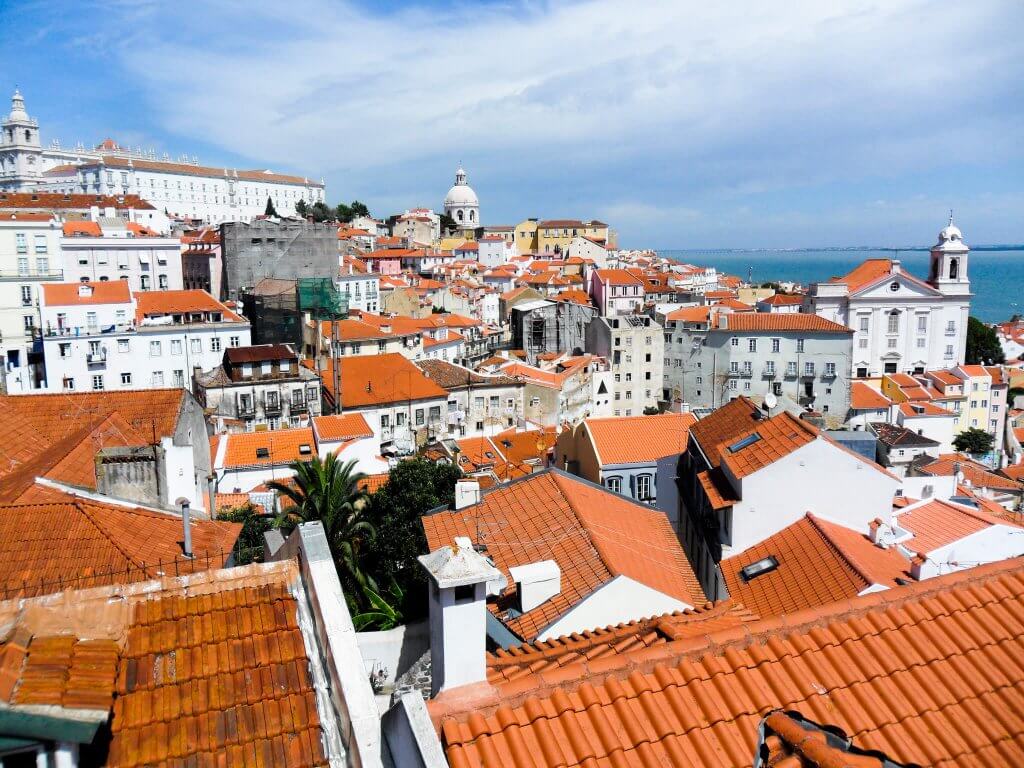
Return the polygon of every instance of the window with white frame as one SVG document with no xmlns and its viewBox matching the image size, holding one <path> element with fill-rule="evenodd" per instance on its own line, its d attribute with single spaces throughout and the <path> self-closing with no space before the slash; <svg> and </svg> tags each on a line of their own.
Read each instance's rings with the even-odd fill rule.
<svg viewBox="0 0 1024 768">
<path fill-rule="evenodd" d="M 859 319 L 859 331 L 865 333 L 869 331 L 869 316 L 861 316 Z"/>
<path fill-rule="evenodd" d="M 153 387 L 164 387 L 164 375 L 162 371 L 156 371 L 152 373 L 152 379 L 151 379 Z"/>
<path fill-rule="evenodd" d="M 825 367 L 825 376 L 830 377 L 834 377 L 836 374 L 836 364 L 833 362 L 826 362 Z"/>
<path fill-rule="evenodd" d="M 896 334 L 899 330 L 899 312 L 895 310 L 888 315 L 888 321 L 887 332 L 890 334 Z"/>
<path fill-rule="evenodd" d="M 748 352 L 757 352 L 757 338 L 749 338 L 748 341 Z"/>
<path fill-rule="evenodd" d="M 182 340 L 178 339 L 172 339 L 170 342 L 170 355 L 181 355 L 183 350 Z"/>
<path fill-rule="evenodd" d="M 162 356 L 162 346 L 161 341 L 157 340 L 150 340 L 150 356 L 153 357 Z"/>
<path fill-rule="evenodd" d="M 928 319 L 926 315 L 919 315 L 917 318 L 917 329 L 918 333 L 926 333 L 927 329 L 927 325 Z"/>
<path fill-rule="evenodd" d="M 814 362 L 804 362 L 804 376 L 814 376 L 815 366 Z"/>
<path fill-rule="evenodd" d="M 213 352 L 218 352 L 222 350 L 222 345 L 220 337 L 213 336 L 210 340 L 210 350 Z"/>
<path fill-rule="evenodd" d="M 92 375 L 92 390 L 97 391 L 104 390 L 104 378 L 102 374 Z"/>
<path fill-rule="evenodd" d="M 132 372 L 121 372 L 120 377 L 122 386 L 130 386 L 132 383 Z"/>
<path fill-rule="evenodd" d="M 777 338 L 773 338 L 771 341 L 772 347 L 772 353 L 779 353 L 781 346 L 781 339 Z"/>
<path fill-rule="evenodd" d="M 797 339 L 796 346 L 796 351 L 798 354 L 804 352 L 804 347 L 805 339 Z"/>
<path fill-rule="evenodd" d="M 614 476 L 606 478 L 605 483 L 606 487 L 611 491 L 615 493 L 621 493 L 621 478 L 617 476 Z"/>
<path fill-rule="evenodd" d="M 653 500 L 652 485 L 652 476 L 648 474 L 641 474 L 636 477 L 636 499 L 643 501 Z"/>
<path fill-rule="evenodd" d="M 130 340 L 126 339 L 118 339 L 118 353 L 130 353 Z"/>
</svg>

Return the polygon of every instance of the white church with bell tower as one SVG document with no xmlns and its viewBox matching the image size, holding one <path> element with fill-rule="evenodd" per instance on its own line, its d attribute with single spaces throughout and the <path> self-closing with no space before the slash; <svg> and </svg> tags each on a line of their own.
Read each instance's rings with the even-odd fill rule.
<svg viewBox="0 0 1024 768">
<path fill-rule="evenodd" d="M 853 330 L 850 373 L 852 378 L 875 378 L 887 373 L 919 374 L 927 370 L 947 369 L 965 362 L 967 329 L 971 296 L 968 269 L 969 249 L 951 216 L 948 225 L 940 231 L 937 243 L 930 249 L 930 268 L 927 281 L 906 272 L 898 259 L 869 259 L 844 276 L 811 285 L 804 310 L 847 326 Z"/>
</svg>

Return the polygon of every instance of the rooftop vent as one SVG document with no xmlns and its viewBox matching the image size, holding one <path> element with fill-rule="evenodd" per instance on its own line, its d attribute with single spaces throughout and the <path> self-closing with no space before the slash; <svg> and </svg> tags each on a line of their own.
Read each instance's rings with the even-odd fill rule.
<svg viewBox="0 0 1024 768">
<path fill-rule="evenodd" d="M 546 560 L 509 568 L 509 573 L 516 585 L 518 601 L 518 609 L 525 613 L 539 606 L 560 593 L 560 566 L 553 560 Z"/>
<path fill-rule="evenodd" d="M 776 570 L 779 565 L 778 559 L 774 556 L 768 556 L 747 565 L 740 569 L 740 573 L 741 577 L 745 582 L 749 582 L 758 577 Z"/>
<path fill-rule="evenodd" d="M 758 432 L 754 432 L 733 444 L 728 447 L 729 453 L 736 453 L 753 444 L 761 440 L 761 436 Z"/>
</svg>

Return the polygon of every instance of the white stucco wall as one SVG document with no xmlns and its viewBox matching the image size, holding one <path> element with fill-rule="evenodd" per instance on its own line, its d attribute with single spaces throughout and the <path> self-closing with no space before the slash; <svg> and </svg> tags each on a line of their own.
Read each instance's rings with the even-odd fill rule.
<svg viewBox="0 0 1024 768">
<path fill-rule="evenodd" d="M 863 460 L 820 438 L 741 480 L 740 485 L 742 500 L 733 507 L 731 546 L 723 547 L 723 558 L 735 556 L 802 518 L 808 512 L 853 529 L 867 531 L 869 523 L 876 518 L 887 519 L 891 511 L 893 498 L 900 481 Z"/>
<path fill-rule="evenodd" d="M 595 629 L 669 612 L 689 609 L 693 606 L 655 590 L 628 577 L 619 575 L 612 579 L 550 625 L 539 635 L 538 640 L 545 640 L 577 632 Z"/>
</svg>

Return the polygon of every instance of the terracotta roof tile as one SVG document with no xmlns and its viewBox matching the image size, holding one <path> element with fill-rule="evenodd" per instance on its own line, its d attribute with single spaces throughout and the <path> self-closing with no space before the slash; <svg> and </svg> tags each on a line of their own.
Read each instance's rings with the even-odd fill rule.
<svg viewBox="0 0 1024 768">
<path fill-rule="evenodd" d="M 61 210 L 70 209 L 88 210 L 94 206 L 102 208 L 112 207 L 118 210 L 134 209 L 139 210 L 155 210 L 154 206 L 136 195 L 113 196 L 86 194 L 42 193 L 17 193 L 5 192 L 0 194 L 0 208 Z"/>
<path fill-rule="evenodd" d="M 850 392 L 851 396 L 851 408 L 858 410 L 876 410 L 888 408 L 891 403 L 891 401 L 879 391 L 860 381 L 856 381 L 851 384 Z"/>
<path fill-rule="evenodd" d="M 347 440 L 358 438 L 372 437 L 374 433 L 361 413 L 349 413 L 314 417 L 312 420 L 313 428 L 318 440 L 330 441 Z"/>
<path fill-rule="evenodd" d="M 399 353 L 341 357 L 342 405 L 346 409 L 413 400 L 424 400 L 447 397 L 447 392 L 428 378 L 410 361 Z M 324 389 L 333 396 L 333 358 L 329 358 L 328 363 L 321 372 Z M 302 363 L 313 369 L 311 361 L 306 360 Z"/>
<path fill-rule="evenodd" d="M 524 765 L 547 767 L 686 765 L 747 767 L 753 764 L 761 718 L 775 710 L 798 711 L 842 730 L 866 750 L 879 750 L 898 762 L 947 768 L 965 765 L 1016 765 L 1024 762 L 1024 716 L 1017 704 L 1024 668 L 1013 660 L 1024 626 L 1020 619 L 1024 581 L 1018 561 L 1006 561 L 895 589 L 709 634 L 587 660 L 495 685 L 492 692 L 466 698 L 442 695 L 429 703 L 450 764 L 459 768 Z"/>
<path fill-rule="evenodd" d="M 757 406 L 747 398 L 742 396 L 732 400 L 700 420 L 690 428 L 691 439 L 695 441 L 712 466 L 717 467 L 720 461 L 717 446 L 747 432 L 760 423 L 760 418 L 763 414 Z"/>
<path fill-rule="evenodd" d="M 195 312 L 221 312 L 224 320 L 232 322 L 247 322 L 244 318 L 238 315 L 206 291 L 200 289 L 151 291 L 135 293 L 137 305 L 136 312 L 137 320 L 141 321 L 144 317 Z"/>
<path fill-rule="evenodd" d="M 43 297 L 47 306 L 67 306 L 124 303 L 130 303 L 132 298 L 128 282 L 120 280 L 105 282 L 69 283 L 45 283 L 41 285 L 43 292 Z M 83 295 L 82 290 L 85 285 L 89 290 Z"/>
<path fill-rule="evenodd" d="M 624 269 L 599 269 L 594 271 L 601 282 L 611 285 L 643 285 L 643 280 Z"/>
<path fill-rule="evenodd" d="M 691 610 L 676 612 L 547 640 L 499 649 L 487 656 L 488 679 L 493 682 L 513 681 L 521 677 L 559 668 L 586 659 L 592 659 L 624 654 L 637 649 L 690 637 L 700 637 L 722 629 L 735 627 L 758 620 L 758 616 L 736 601 L 728 600 L 716 604 L 708 603 Z"/>
<path fill-rule="evenodd" d="M 596 589 L 621 574 L 694 607 L 707 601 L 696 577 L 664 514 L 565 473 L 550 469 L 484 493 L 483 502 L 460 510 L 436 513 L 421 518 L 431 551 L 452 543 L 455 536 L 467 536 L 486 546 L 497 566 L 507 574 L 510 567 L 553 558 L 561 569 L 561 593 L 534 609 L 516 617 L 505 617 L 505 624 L 525 640 L 535 639 L 545 628 Z M 515 586 L 511 578 L 509 586 L 489 608 L 501 617 L 515 601 Z"/>
<path fill-rule="evenodd" d="M 910 579 L 909 562 L 893 549 L 884 550 L 876 546 L 864 535 L 807 513 L 805 517 L 738 555 L 722 561 L 721 568 L 730 595 L 763 617 L 783 615 L 853 597 L 874 584 L 896 587 L 896 578 Z M 747 581 L 741 574 L 743 567 L 769 557 L 778 559 L 778 568 Z"/>
<path fill-rule="evenodd" d="M 854 293 L 869 285 L 874 283 L 882 278 L 890 275 L 892 270 L 892 261 L 888 259 L 868 259 L 863 262 L 845 276 L 832 278 L 831 282 L 841 282 L 846 284 L 850 293 Z"/>
<path fill-rule="evenodd" d="M 979 509 L 974 509 L 944 500 L 935 499 L 898 510 L 898 525 L 914 534 L 912 538 L 903 545 L 916 552 L 929 553 L 996 524 L 1008 522 Z"/>
<path fill-rule="evenodd" d="M 687 448 L 689 429 L 697 421 L 692 413 L 665 414 L 615 418 L 591 418 L 585 420 L 584 426 L 594 443 L 600 464 L 609 465 L 636 463 L 650 463 L 666 456 L 683 453 Z"/>
<path fill-rule="evenodd" d="M 773 417 L 762 420 L 752 429 L 724 441 L 717 446 L 720 464 L 726 465 L 735 478 L 742 478 L 759 470 L 790 454 L 794 451 L 814 441 L 818 435 L 817 431 L 806 422 L 784 411 Z"/>
<path fill-rule="evenodd" d="M 723 329 L 750 332 L 762 331 L 767 332 L 802 331 L 812 333 L 818 332 L 852 334 L 852 329 L 817 315 L 798 313 L 779 313 L 733 312 L 718 315 L 718 328 Z"/>
<path fill-rule="evenodd" d="M 285 465 L 298 460 L 309 460 L 315 452 L 312 427 L 281 429 L 247 433 L 230 433 L 218 435 L 213 438 L 218 444 L 211 444 L 211 456 L 217 458 L 219 441 L 228 441 L 223 456 L 223 465 L 219 464 L 216 468 L 233 469 L 277 465 Z"/>
<path fill-rule="evenodd" d="M 182 542 L 183 531 L 180 517 L 136 508 L 98 502 L 83 498 L 54 494 L 52 503 L 0 505 L 0 600 L 17 596 L 30 596 L 115 583 L 128 583 L 153 578 L 168 569 L 182 574 L 222 567 L 229 557 L 241 529 L 240 524 L 192 519 L 193 560 L 183 558 Z"/>
<path fill-rule="evenodd" d="M 118 646 L 113 639 L 84 640 L 72 635 L 37 636 L 32 637 L 25 652 L 24 661 L 16 686 L 8 700 L 10 704 L 58 707 L 65 709 L 93 709 L 107 711 L 111 708 L 119 658 Z"/>
<path fill-rule="evenodd" d="M 958 463 L 964 475 L 964 479 L 970 481 L 971 485 L 982 488 L 1012 492 L 1021 492 L 1024 487 L 1021 483 L 996 474 L 974 460 L 960 454 L 942 454 L 935 460 L 918 468 L 926 474 L 936 476 L 953 475 Z"/>
</svg>

